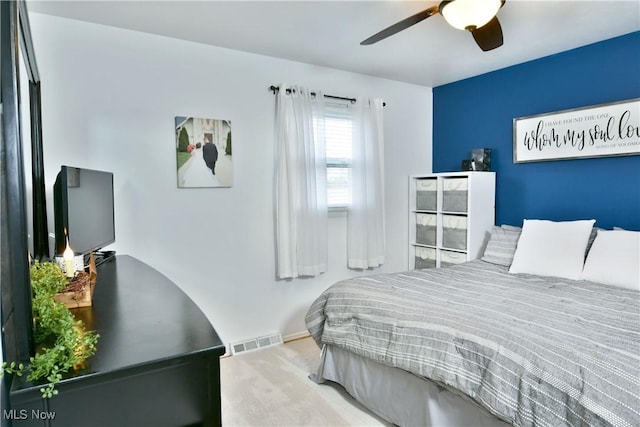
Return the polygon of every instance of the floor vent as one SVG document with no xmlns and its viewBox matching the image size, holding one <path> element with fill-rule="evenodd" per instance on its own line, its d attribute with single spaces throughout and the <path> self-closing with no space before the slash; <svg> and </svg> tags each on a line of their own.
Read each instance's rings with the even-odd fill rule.
<svg viewBox="0 0 640 427">
<path fill-rule="evenodd" d="M 230 346 L 233 355 L 235 355 L 244 352 L 255 350 L 269 346 L 283 343 L 281 334 L 277 333 L 278 334 L 269 335 L 248 340 L 236 343 L 231 343 Z"/>
</svg>

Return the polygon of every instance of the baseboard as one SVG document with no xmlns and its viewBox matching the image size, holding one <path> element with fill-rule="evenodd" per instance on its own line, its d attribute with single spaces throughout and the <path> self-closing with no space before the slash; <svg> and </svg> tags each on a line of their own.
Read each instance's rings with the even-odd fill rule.
<svg viewBox="0 0 640 427">
<path fill-rule="evenodd" d="M 297 340 L 307 338 L 311 336 L 309 332 L 307 331 L 303 331 L 301 332 L 295 333 L 284 336 L 283 337 L 283 342 L 286 343 L 288 342 Z"/>
</svg>

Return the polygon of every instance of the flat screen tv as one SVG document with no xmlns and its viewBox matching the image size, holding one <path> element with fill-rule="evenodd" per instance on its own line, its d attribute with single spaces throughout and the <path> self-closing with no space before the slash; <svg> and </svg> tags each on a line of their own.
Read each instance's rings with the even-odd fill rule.
<svg viewBox="0 0 640 427">
<path fill-rule="evenodd" d="M 113 173 L 67 166 L 62 166 L 54 185 L 55 246 L 57 255 L 62 254 L 66 247 L 66 239 L 68 235 L 70 247 L 75 254 L 87 254 L 93 251 L 97 251 L 111 243 L 115 242 Z"/>
</svg>

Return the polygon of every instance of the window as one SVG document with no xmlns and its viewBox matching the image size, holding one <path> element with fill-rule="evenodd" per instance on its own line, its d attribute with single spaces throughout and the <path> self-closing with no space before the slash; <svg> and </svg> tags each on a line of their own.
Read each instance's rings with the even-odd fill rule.
<svg viewBox="0 0 640 427">
<path fill-rule="evenodd" d="M 352 132 L 353 128 L 352 115 L 352 111 L 347 105 L 335 104 L 325 104 L 325 134 L 326 154 L 327 176 L 327 203 L 329 208 L 344 207 L 348 206 L 351 201 L 350 187 L 351 177 L 352 155 Z"/>
</svg>

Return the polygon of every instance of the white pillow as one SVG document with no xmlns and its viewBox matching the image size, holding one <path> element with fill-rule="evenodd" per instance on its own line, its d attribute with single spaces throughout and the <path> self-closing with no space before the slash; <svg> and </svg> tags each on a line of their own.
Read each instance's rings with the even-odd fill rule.
<svg viewBox="0 0 640 427">
<path fill-rule="evenodd" d="M 607 231 L 600 230 L 589 252 L 582 275 L 582 279 L 636 290 L 640 289 L 640 232 L 620 230 Z"/>
<path fill-rule="evenodd" d="M 514 257 L 508 273 L 525 273 L 546 276 L 562 277 L 579 281 L 583 269 L 586 246 L 595 220 L 585 220 L 561 222 L 556 222 L 545 220 L 529 220 L 525 219 Z"/>
</svg>

